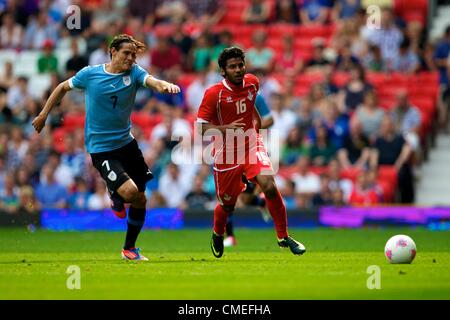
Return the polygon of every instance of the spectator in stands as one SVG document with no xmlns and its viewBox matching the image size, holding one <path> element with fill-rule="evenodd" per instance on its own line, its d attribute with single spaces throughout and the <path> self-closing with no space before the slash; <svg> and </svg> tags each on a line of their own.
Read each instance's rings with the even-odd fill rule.
<svg viewBox="0 0 450 320">
<path fill-rule="evenodd" d="M 291 128 L 284 144 L 282 144 L 281 151 L 281 163 L 288 166 L 297 163 L 298 159 L 303 156 L 309 156 L 309 148 L 304 138 L 304 132 L 299 127 L 295 126 Z"/>
<path fill-rule="evenodd" d="M 108 42 L 106 36 L 101 36 L 99 40 L 100 41 L 99 46 L 99 47 L 92 52 L 89 57 L 89 65 L 93 66 L 106 63 L 110 60 L 110 56 L 108 48 Z"/>
<path fill-rule="evenodd" d="M 14 17 L 9 13 L 4 13 L 2 19 L 0 30 L 0 49 L 21 49 L 23 41 L 23 29 L 21 25 L 15 22 Z"/>
<path fill-rule="evenodd" d="M 332 20 L 336 22 L 349 19 L 354 17 L 357 14 L 361 7 L 361 0 L 336 0 L 332 12 Z"/>
<path fill-rule="evenodd" d="M 377 97 L 375 91 L 371 90 L 366 92 L 364 98 L 363 104 L 358 107 L 355 112 L 354 116 L 361 122 L 363 134 L 369 138 L 369 141 L 374 141 L 379 131 L 382 120 L 385 114 L 383 110 L 378 104 Z"/>
<path fill-rule="evenodd" d="M 316 82 L 311 85 L 310 90 L 307 97 L 312 104 L 312 107 L 318 114 L 323 115 L 328 107 L 328 100 L 326 95 L 325 94 L 324 88 L 320 82 Z"/>
<path fill-rule="evenodd" d="M 26 213 L 34 215 L 37 215 L 40 211 L 41 207 L 35 196 L 35 195 L 34 191 L 32 187 L 28 185 L 19 188 L 19 193 L 18 191 L 19 199 L 19 204 L 18 211 L 22 213 Z"/>
<path fill-rule="evenodd" d="M 52 41 L 48 39 L 43 42 L 42 52 L 38 59 L 37 64 L 37 68 L 39 73 L 54 73 L 58 71 L 58 59 L 56 55 L 54 54 L 53 49 L 54 45 Z"/>
<path fill-rule="evenodd" d="M 265 101 L 269 102 L 269 106 L 270 106 L 270 102 L 273 94 L 280 94 L 282 90 L 281 84 L 280 84 L 278 80 L 273 77 L 264 69 L 259 68 L 253 70 L 253 74 L 259 79 L 260 87 L 259 93 L 261 94 Z"/>
<path fill-rule="evenodd" d="M 314 104 L 311 97 L 307 96 L 304 100 L 303 98 L 302 104 L 298 111 L 297 112 L 297 120 L 296 125 L 306 132 L 307 132 L 312 128 L 314 123 L 318 121 L 317 120 L 321 118 L 321 112 L 317 109 L 314 108 Z"/>
<path fill-rule="evenodd" d="M 68 167 L 74 177 L 82 176 L 87 164 L 86 157 L 85 153 L 75 145 L 75 141 L 73 136 L 69 134 L 65 136 L 64 141 L 64 151 L 61 155 L 61 164 Z"/>
<path fill-rule="evenodd" d="M 215 195 L 215 185 L 213 172 L 212 167 L 207 164 L 203 163 L 200 167 L 197 173 L 198 176 L 202 177 L 203 181 L 204 181 L 203 185 L 203 189 L 211 195 Z"/>
<path fill-rule="evenodd" d="M 324 67 L 330 65 L 330 61 L 326 58 L 324 53 L 325 47 L 325 41 L 322 37 L 318 37 L 311 40 L 312 41 L 313 49 L 313 53 L 311 59 L 307 62 L 305 66 L 307 71 L 323 71 Z"/>
<path fill-rule="evenodd" d="M 352 113 L 359 105 L 363 103 L 364 98 L 367 92 L 373 89 L 372 85 L 367 82 L 365 76 L 365 72 L 362 66 L 356 64 L 350 71 L 350 80 L 340 92 L 338 98 L 338 105 L 340 112 L 345 113 Z"/>
<path fill-rule="evenodd" d="M 177 71 L 182 69 L 181 65 L 182 61 L 180 50 L 174 45 L 170 44 L 169 40 L 167 36 L 160 35 L 157 39 L 158 41 L 156 47 L 152 49 L 150 54 L 151 66 L 151 74 L 160 75 L 164 73 L 172 72 Z"/>
<path fill-rule="evenodd" d="M 206 90 L 208 88 L 216 82 L 212 80 L 210 76 L 209 78 L 206 70 L 203 71 L 198 73 L 197 77 L 189 86 L 186 91 L 186 103 L 189 109 L 189 114 L 196 114 L 201 102 L 203 94 Z"/>
<path fill-rule="evenodd" d="M 96 179 L 95 188 L 95 192 L 92 194 L 90 194 L 88 199 L 87 206 L 89 210 L 100 210 L 110 208 L 111 202 L 110 198 L 107 191 L 105 182 L 102 179 L 98 178 Z"/>
<path fill-rule="evenodd" d="M 320 180 L 318 175 L 310 171 L 310 157 L 300 157 L 296 165 L 296 172 L 292 176 L 292 180 L 295 184 L 296 188 L 296 193 L 304 195 L 308 198 L 311 199 L 315 193 L 320 192 Z"/>
<path fill-rule="evenodd" d="M 296 91 L 296 77 L 294 76 L 289 76 L 284 79 L 284 86 L 282 92 L 285 98 L 285 104 L 287 108 L 294 111 L 298 111 L 300 108 L 302 104 L 302 100 L 299 95 Z"/>
<path fill-rule="evenodd" d="M 15 214 L 18 212 L 19 206 L 18 190 L 15 184 L 14 176 L 5 176 L 4 184 L 2 189 L 0 189 L 0 211 L 6 212 L 8 214 Z"/>
<path fill-rule="evenodd" d="M 89 197 L 91 194 L 91 192 L 89 192 L 88 186 L 86 182 L 87 181 L 80 177 L 76 177 L 75 182 L 74 191 L 70 194 L 68 202 L 69 202 L 69 207 L 73 209 L 82 210 L 87 210 L 88 208 L 88 201 Z"/>
<path fill-rule="evenodd" d="M 420 147 L 420 140 L 419 136 L 421 125 L 421 115 L 419 109 L 411 104 L 408 98 L 408 94 L 407 89 L 399 90 L 399 91 L 396 95 L 396 104 L 392 110 L 391 113 L 395 128 L 396 132 L 402 133 L 405 139 L 409 144 L 411 146 L 412 150 L 417 151 Z"/>
<path fill-rule="evenodd" d="M 36 15 L 38 16 L 30 21 L 27 25 L 23 42 L 23 47 L 27 49 L 41 49 L 47 39 L 52 40 L 55 44 L 58 40 L 58 30 L 57 26 L 50 24 L 48 17 L 48 11 L 42 10 Z"/>
<path fill-rule="evenodd" d="M 148 209 L 159 208 L 167 208 L 168 206 L 167 202 L 163 195 L 158 191 L 157 190 L 152 193 L 150 198 L 148 202 Z"/>
<path fill-rule="evenodd" d="M 210 30 L 211 27 L 215 25 L 221 20 L 225 13 L 225 8 L 221 1 L 211 0 L 183 0 L 187 7 L 187 23 L 198 24 L 200 29 L 206 30 Z"/>
<path fill-rule="evenodd" d="M 183 176 L 179 169 L 177 165 L 173 163 L 169 163 L 166 169 L 167 170 L 161 177 L 159 183 L 159 190 L 165 199 L 169 208 L 176 208 L 181 206 L 184 200 L 189 192 L 191 188 L 190 181 Z"/>
<path fill-rule="evenodd" d="M 29 143 L 23 133 L 23 129 L 17 126 L 13 126 L 11 129 L 10 139 L 8 143 L 7 164 L 9 168 L 15 169 L 19 167 L 23 160 L 27 152 L 29 147 Z"/>
<path fill-rule="evenodd" d="M 385 63 L 382 56 L 380 48 L 376 45 L 369 45 L 369 49 L 368 47 L 369 52 L 363 57 L 362 62 L 367 71 L 371 71 L 378 72 L 385 71 L 386 69 Z"/>
<path fill-rule="evenodd" d="M 211 206 L 211 204 L 214 200 L 213 196 L 207 192 L 203 188 L 203 184 L 204 182 L 201 176 L 196 176 L 194 180 L 193 188 L 186 196 L 182 205 L 182 209 L 209 209 Z"/>
<path fill-rule="evenodd" d="M 330 182 L 329 176 L 325 173 L 324 173 L 320 175 L 320 192 L 314 195 L 312 199 L 312 203 L 314 207 L 318 207 L 323 206 L 332 205 L 333 202 L 332 193 L 329 186 Z"/>
<path fill-rule="evenodd" d="M 52 150 L 49 155 L 47 159 L 47 163 L 53 167 L 54 171 L 54 178 L 56 182 L 66 188 L 68 188 L 72 186 L 74 182 L 74 178 L 75 176 L 70 167 L 66 164 L 61 162 L 61 153 L 55 150 Z M 41 181 L 45 179 L 45 175 L 41 177 Z"/>
<path fill-rule="evenodd" d="M 280 0 L 275 2 L 275 22 L 282 23 L 294 24 L 298 24 L 300 21 L 299 16 L 299 12 L 297 4 L 298 3 L 294 0 Z"/>
<path fill-rule="evenodd" d="M 371 44 L 379 46 L 381 50 L 382 57 L 385 62 L 388 69 L 392 69 L 394 58 L 398 56 L 399 50 L 400 45 L 403 39 L 402 32 L 398 29 L 394 23 L 393 13 L 391 8 L 386 7 L 382 9 L 381 24 L 381 29 L 377 29 L 366 26 L 364 28 L 362 31 L 363 37 Z"/>
<path fill-rule="evenodd" d="M 13 63 L 10 61 L 5 61 L 3 69 L 3 73 L 0 77 L 0 91 L 5 92 L 7 92 L 10 87 L 11 87 L 15 84 L 16 80 L 14 74 L 13 67 Z"/>
<path fill-rule="evenodd" d="M 411 156 L 411 147 L 405 140 L 401 134 L 396 133 L 394 123 L 391 117 L 385 116 L 382 121 L 381 125 L 380 134 L 376 140 L 372 151 L 370 160 L 371 168 L 376 169 L 381 165 L 387 165 L 394 166 L 398 174 L 398 184 L 400 191 L 400 203 L 414 203 L 415 192 L 412 169 L 409 161 Z"/>
<path fill-rule="evenodd" d="M 274 53 L 272 49 L 266 46 L 267 34 L 265 30 L 260 29 L 255 31 L 252 37 L 253 42 L 253 46 L 246 51 L 247 71 L 249 72 L 253 72 L 257 69 L 262 69 L 265 73 L 272 71 L 273 65 Z"/>
<path fill-rule="evenodd" d="M 329 19 L 330 12 L 332 7 L 332 1 L 328 0 L 304 0 L 299 4 L 301 23 L 305 25 L 323 25 L 327 23 Z"/>
<path fill-rule="evenodd" d="M 274 60 L 274 72 L 282 73 L 288 76 L 292 75 L 293 76 L 299 74 L 303 67 L 303 62 L 301 56 L 294 50 L 293 39 L 292 35 L 287 34 L 283 36 L 283 45 L 282 49 L 276 56 Z"/>
<path fill-rule="evenodd" d="M 445 32 L 442 39 L 436 46 L 434 54 L 434 61 L 438 69 L 440 77 L 440 82 L 441 86 L 445 87 L 449 87 L 449 79 L 447 73 L 447 59 L 450 53 L 450 25 L 448 25 L 445 30 Z"/>
<path fill-rule="evenodd" d="M 347 114 L 340 114 L 338 111 L 336 102 L 331 98 L 327 98 L 325 107 L 322 112 L 320 121 L 321 125 L 325 127 L 327 131 L 330 141 L 337 149 L 341 148 L 343 144 L 345 139 L 349 133 L 349 120 Z M 314 129 L 311 133 L 310 137 L 314 142 L 316 138 Z"/>
<path fill-rule="evenodd" d="M 175 28 L 170 38 L 170 43 L 178 48 L 181 55 L 182 63 L 182 67 L 184 71 L 189 71 L 188 56 L 190 51 L 193 46 L 194 42 L 187 32 L 185 32 L 184 27 L 184 23 L 180 22 L 175 23 Z"/>
<path fill-rule="evenodd" d="M 410 47 L 410 41 L 408 38 L 404 38 L 399 48 L 399 54 L 393 58 L 392 65 L 392 70 L 395 71 L 408 74 L 413 74 L 418 70 L 419 66 L 419 60 L 415 52 L 412 51 Z"/>
<path fill-rule="evenodd" d="M 27 100 L 32 99 L 31 90 L 28 85 L 30 80 L 25 76 L 19 76 L 15 85 L 9 88 L 7 95 L 7 106 L 11 111 L 13 115 L 15 115 L 25 108 Z"/>
<path fill-rule="evenodd" d="M 217 39 L 214 44 L 211 51 L 211 69 L 213 70 L 217 70 L 218 68 L 217 64 L 218 58 L 220 54 L 225 48 L 230 47 L 233 45 L 233 35 L 230 31 L 226 30 L 222 30 L 216 37 Z"/>
<path fill-rule="evenodd" d="M 269 3 L 264 0 L 250 0 L 248 5 L 243 12 L 242 17 L 243 22 L 247 24 L 260 24 L 267 23 L 269 19 L 270 15 L 270 10 Z"/>
<path fill-rule="evenodd" d="M 334 193 L 336 190 L 340 190 L 342 192 L 344 201 L 347 201 L 353 188 L 353 182 L 349 179 L 342 177 L 342 168 L 337 160 L 333 158 L 328 165 L 329 185 L 330 190 Z"/>
<path fill-rule="evenodd" d="M 80 54 L 79 49 L 78 42 L 76 39 L 72 39 L 71 42 L 71 57 L 67 60 L 65 68 L 66 73 L 66 77 L 71 77 L 84 67 L 88 65 L 88 61 L 85 56 Z"/>
<path fill-rule="evenodd" d="M 439 91 L 439 125 L 447 130 L 449 125 L 448 122 L 448 116 L 450 104 L 449 100 L 450 98 L 450 84 L 448 70 L 448 59 L 450 55 L 450 25 L 448 25 L 445 30 L 445 32 L 442 39 L 436 46 L 433 58 L 434 58 L 434 62 L 439 72 L 439 82 L 440 86 Z"/>
<path fill-rule="evenodd" d="M 205 33 L 203 33 L 195 40 L 194 45 L 192 49 L 192 68 L 194 72 L 199 72 L 204 71 L 208 69 L 211 62 L 212 47 L 211 46 L 209 35 Z"/>
<path fill-rule="evenodd" d="M 296 124 L 297 117 L 295 112 L 286 108 L 284 101 L 284 96 L 281 94 L 274 93 L 270 101 L 271 109 L 271 113 L 274 120 L 274 124 L 271 128 L 272 130 L 276 130 L 281 140 L 281 141 L 285 141 L 287 137 L 289 132 Z"/>
<path fill-rule="evenodd" d="M 131 16 L 135 17 L 139 17 L 142 21 L 147 20 L 150 25 L 153 25 L 157 18 L 156 15 L 156 10 L 161 4 L 163 0 L 141 1 L 143 0 L 128 0 L 126 7 Z"/>
<path fill-rule="evenodd" d="M 349 72 L 354 66 L 359 64 L 359 59 L 355 56 L 352 54 L 350 45 L 351 45 L 350 41 L 344 43 L 342 47 L 339 49 L 339 53 L 335 61 L 335 71 Z"/>
<path fill-rule="evenodd" d="M 56 208 L 65 208 L 67 204 L 68 195 L 65 187 L 55 181 L 54 175 L 55 169 L 49 164 L 45 164 L 42 169 L 42 177 L 40 182 L 36 189 L 36 197 L 43 209 Z"/>
<path fill-rule="evenodd" d="M 375 205 L 380 202 L 379 196 L 374 187 L 370 183 L 369 173 L 368 170 L 363 170 L 357 177 L 357 181 L 349 197 L 348 201 L 350 205 L 357 206 L 366 206 Z"/>
<path fill-rule="evenodd" d="M 339 87 L 334 83 L 333 78 L 333 68 L 330 66 L 326 66 L 328 67 L 323 68 L 324 79 L 321 83 L 321 85 L 324 91 L 324 94 L 328 97 L 332 96 L 338 93 L 339 91 Z"/>
<path fill-rule="evenodd" d="M 335 157 L 336 153 L 336 147 L 332 141 L 329 135 L 327 128 L 321 123 L 316 125 L 314 129 L 315 134 L 315 138 L 311 145 L 310 151 L 310 155 L 311 161 L 314 166 L 325 166 Z"/>
<path fill-rule="evenodd" d="M 370 153 L 370 143 L 367 137 L 363 134 L 362 129 L 362 125 L 357 117 L 353 117 L 350 122 L 350 134 L 345 137 L 343 145 L 338 151 L 338 159 L 341 166 L 345 169 L 347 169 L 353 166 L 357 168 L 364 168 L 368 164 Z"/>
</svg>

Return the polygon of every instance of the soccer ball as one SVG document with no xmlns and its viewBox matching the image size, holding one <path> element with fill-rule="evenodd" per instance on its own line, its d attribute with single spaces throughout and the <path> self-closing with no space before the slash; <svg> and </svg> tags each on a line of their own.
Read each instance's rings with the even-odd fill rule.
<svg viewBox="0 0 450 320">
<path fill-rule="evenodd" d="M 395 235 L 388 240 L 385 247 L 385 255 L 388 260 L 390 264 L 408 264 L 412 262 L 416 255 L 416 246 L 413 240 L 409 236 L 405 235 Z"/>
</svg>

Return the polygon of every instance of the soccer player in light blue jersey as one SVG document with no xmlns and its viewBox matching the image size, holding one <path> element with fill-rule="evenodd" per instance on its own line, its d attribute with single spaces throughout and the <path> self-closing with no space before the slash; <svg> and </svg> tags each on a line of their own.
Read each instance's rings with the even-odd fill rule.
<svg viewBox="0 0 450 320">
<path fill-rule="evenodd" d="M 131 133 L 131 122 L 130 118 L 135 99 L 136 91 L 141 87 L 149 88 L 161 93 L 175 94 L 180 92 L 180 88 L 176 85 L 153 77 L 145 70 L 136 64 L 136 56 L 145 50 L 145 45 L 128 35 L 122 34 L 114 37 L 109 47 L 111 62 L 105 64 L 85 67 L 74 76 L 58 85 L 49 97 L 42 110 L 32 123 L 37 132 L 41 131 L 51 110 L 64 96 L 69 90 L 83 90 L 85 94 L 86 113 L 85 130 L 85 144 L 87 151 L 91 156 L 93 164 L 105 181 L 109 192 L 111 196 L 113 212 L 120 218 L 126 218 L 126 209 L 123 203 L 130 203 L 128 214 L 126 239 L 121 254 L 123 259 L 130 260 L 149 260 L 140 253 L 140 249 L 135 247 L 135 243 L 145 221 L 145 210 L 146 204 L 145 185 L 153 176 L 145 162 L 137 143 Z"/>
</svg>

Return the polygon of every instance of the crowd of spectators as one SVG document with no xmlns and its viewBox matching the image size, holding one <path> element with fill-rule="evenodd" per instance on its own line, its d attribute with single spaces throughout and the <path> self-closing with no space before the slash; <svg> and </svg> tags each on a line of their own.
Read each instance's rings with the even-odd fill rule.
<svg viewBox="0 0 450 320">
<path fill-rule="evenodd" d="M 414 203 L 414 173 L 423 159 L 420 107 L 411 103 L 407 91 L 398 90 L 391 108 L 385 108 L 374 86 L 367 78 L 367 72 L 413 74 L 424 72 L 439 72 L 441 96 L 448 95 L 450 27 L 438 43 L 430 43 L 425 23 L 404 20 L 393 13 L 393 1 L 336 0 L 225 1 L 207 0 L 144 1 L 136 0 L 83 0 L 0 1 L 0 50 L 33 50 L 41 52 L 36 67 L 39 74 L 51 74 L 51 84 L 42 97 L 35 97 L 29 84 L 31 75 L 15 75 L 13 57 L 4 63 L 0 79 L 0 210 L 10 214 L 23 210 L 36 213 L 43 208 L 101 209 L 110 207 L 105 187 L 84 148 L 82 123 L 70 124 L 70 120 L 82 116 L 84 112 L 83 92 L 71 91 L 51 113 L 42 134 L 34 132 L 31 123 L 56 85 L 88 64 L 101 64 L 109 61 L 108 43 L 114 35 L 125 32 L 146 43 L 149 49 L 136 61 L 156 77 L 180 83 L 183 90 L 179 95 L 162 95 L 146 90 L 137 91 L 133 132 L 155 177 L 147 185 L 148 207 L 210 208 L 216 198 L 211 166 L 178 162 L 183 156 L 170 136 L 192 134 L 196 113 L 205 89 L 221 80 L 216 60 L 223 48 L 236 44 L 246 48 L 247 70 L 260 78 L 260 92 L 271 109 L 280 143 L 268 143 L 280 150 L 280 173 L 277 178 L 288 209 L 327 205 L 369 205 L 384 202 Z M 310 38 L 309 50 L 298 50 L 295 34 L 287 33 L 279 36 L 280 50 L 270 45 L 273 38 L 267 28 L 278 23 L 295 26 L 330 26 L 331 36 Z M 378 179 L 380 166 L 391 166 L 396 170 L 398 191 L 389 197 Z M 368 28 L 365 8 L 372 3 L 386 5 L 381 12 L 381 29 Z M 237 16 L 237 26 L 259 25 L 247 38 L 238 37 L 222 22 L 232 15 Z M 71 4 L 80 6 L 81 29 L 66 28 L 67 9 Z M 66 49 L 71 53 L 61 72 L 56 49 Z M 320 80 L 304 84 L 298 81 L 298 75 L 320 74 Z M 336 73 L 347 73 L 345 82 L 334 82 Z M 352 178 L 344 177 L 345 170 L 357 170 L 358 174 Z"/>
</svg>

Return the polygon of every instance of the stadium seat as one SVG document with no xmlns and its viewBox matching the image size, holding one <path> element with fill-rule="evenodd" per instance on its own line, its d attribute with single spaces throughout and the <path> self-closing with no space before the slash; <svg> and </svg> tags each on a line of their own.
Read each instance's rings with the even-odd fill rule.
<svg viewBox="0 0 450 320">
<path fill-rule="evenodd" d="M 32 78 L 33 76 L 38 74 L 38 60 L 41 53 L 37 50 L 25 50 L 20 53 L 16 58 L 14 62 L 14 72 L 16 76 L 23 75 Z"/>
<path fill-rule="evenodd" d="M 68 113 L 64 115 L 63 121 L 63 125 L 64 129 L 69 130 L 71 130 L 77 128 L 84 128 L 85 120 L 85 115 L 83 114 L 74 114 Z"/>
<path fill-rule="evenodd" d="M 150 127 L 153 123 L 150 115 L 146 112 L 132 112 L 131 117 L 131 119 L 132 123 L 138 125 L 142 129 L 148 127 Z"/>
<path fill-rule="evenodd" d="M 197 74 L 193 73 L 184 73 L 177 79 L 177 83 L 178 85 L 186 90 L 192 82 L 194 82 L 197 78 L 198 77 Z"/>
</svg>

